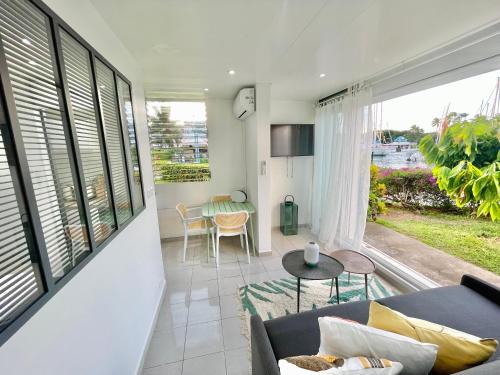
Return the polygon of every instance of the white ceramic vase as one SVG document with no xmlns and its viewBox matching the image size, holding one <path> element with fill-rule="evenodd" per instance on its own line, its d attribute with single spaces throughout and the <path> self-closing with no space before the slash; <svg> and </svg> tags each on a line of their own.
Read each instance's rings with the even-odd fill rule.
<svg viewBox="0 0 500 375">
<path fill-rule="evenodd" d="M 304 248 L 304 260 L 306 265 L 310 267 L 316 267 L 318 263 L 319 259 L 319 253 L 320 249 L 318 244 L 314 242 L 311 241 L 306 244 Z"/>
</svg>

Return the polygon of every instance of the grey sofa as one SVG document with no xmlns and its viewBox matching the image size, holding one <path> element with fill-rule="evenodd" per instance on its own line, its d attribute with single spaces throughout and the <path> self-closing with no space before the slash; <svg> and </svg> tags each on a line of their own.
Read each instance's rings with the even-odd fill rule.
<svg viewBox="0 0 500 375">
<path fill-rule="evenodd" d="M 464 275 L 460 285 L 443 287 L 381 299 L 378 302 L 412 317 L 420 318 L 444 325 L 484 338 L 495 338 L 500 342 L 500 289 L 472 276 Z M 252 375 L 279 375 L 278 360 L 289 356 L 317 354 L 320 342 L 320 334 L 317 319 L 321 316 L 337 316 L 354 320 L 363 323 L 367 323 L 369 310 L 369 301 L 362 301 L 330 306 L 312 311 L 286 316 L 263 322 L 257 314 L 251 317 Z M 458 373 L 462 375 L 500 375 L 500 350 L 497 351 L 487 363 Z"/>
</svg>

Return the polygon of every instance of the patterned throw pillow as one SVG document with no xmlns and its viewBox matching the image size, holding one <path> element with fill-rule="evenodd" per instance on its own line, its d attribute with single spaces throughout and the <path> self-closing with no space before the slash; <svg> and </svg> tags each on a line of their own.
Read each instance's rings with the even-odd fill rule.
<svg viewBox="0 0 500 375">
<path fill-rule="evenodd" d="M 400 363 L 390 361 L 386 359 L 382 359 L 363 357 L 356 357 L 343 359 L 330 355 L 319 355 L 315 356 L 303 356 L 289 357 L 279 361 L 280 371 L 281 375 L 339 375 L 345 374 L 354 375 L 397 375 L 402 371 L 403 367 Z"/>
<path fill-rule="evenodd" d="M 316 372 L 326 370 L 334 367 L 333 363 L 332 363 L 321 357 L 317 356 L 311 356 L 301 355 L 303 356 L 298 356 L 285 358 L 286 361 L 300 368 Z"/>
</svg>

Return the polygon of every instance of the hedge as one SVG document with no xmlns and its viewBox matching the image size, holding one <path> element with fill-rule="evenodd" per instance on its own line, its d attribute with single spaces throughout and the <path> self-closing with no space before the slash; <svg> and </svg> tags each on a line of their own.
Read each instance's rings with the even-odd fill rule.
<svg viewBox="0 0 500 375">
<path fill-rule="evenodd" d="M 154 169 L 155 181 L 156 183 L 177 182 L 189 182 L 210 181 L 211 175 L 208 163 L 192 164 L 180 164 L 166 163 L 164 164 L 156 164 Z"/>
<path fill-rule="evenodd" d="M 399 169 L 391 169 L 387 168 L 379 170 L 380 178 L 379 182 L 385 184 L 386 190 L 384 199 L 391 203 L 398 203 L 403 207 L 412 209 L 427 208 L 436 208 L 446 211 L 456 208 L 444 190 L 440 190 L 433 175 L 431 170 L 418 168 L 412 169 L 407 168 Z"/>
</svg>

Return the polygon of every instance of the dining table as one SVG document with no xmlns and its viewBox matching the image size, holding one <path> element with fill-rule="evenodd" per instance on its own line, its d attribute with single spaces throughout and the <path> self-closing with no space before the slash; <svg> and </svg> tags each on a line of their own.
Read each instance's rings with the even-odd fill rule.
<svg viewBox="0 0 500 375">
<path fill-rule="evenodd" d="M 249 215 L 249 220 L 250 232 L 253 254 L 256 255 L 256 249 L 254 236 L 253 221 L 253 215 L 256 212 L 255 208 L 251 202 L 241 202 L 243 203 L 228 201 L 222 201 L 220 202 L 209 202 L 202 205 L 202 216 L 208 219 L 213 219 L 217 213 L 229 213 L 241 211 L 247 211 Z"/>
</svg>

